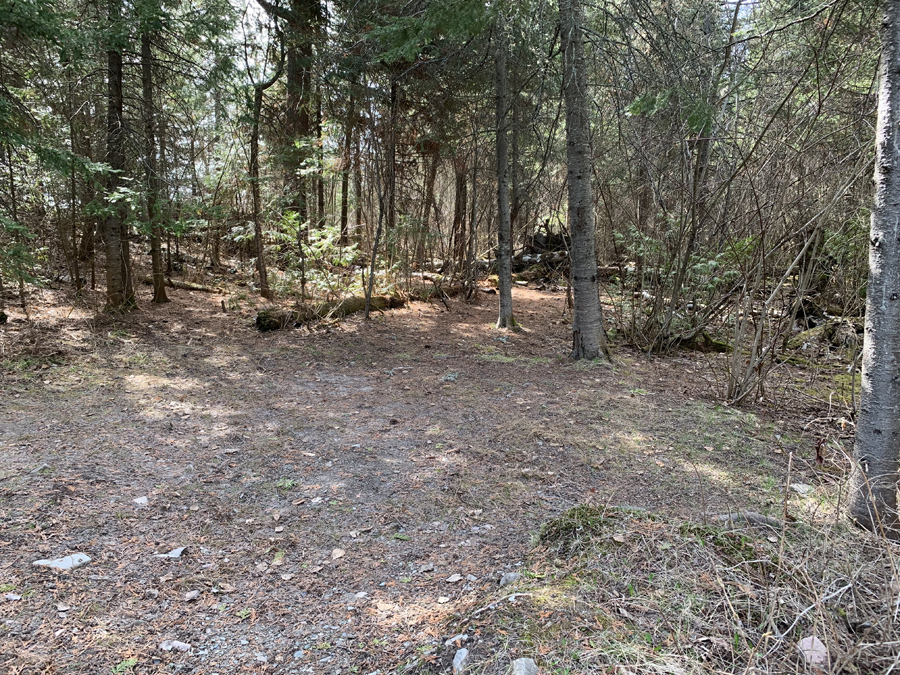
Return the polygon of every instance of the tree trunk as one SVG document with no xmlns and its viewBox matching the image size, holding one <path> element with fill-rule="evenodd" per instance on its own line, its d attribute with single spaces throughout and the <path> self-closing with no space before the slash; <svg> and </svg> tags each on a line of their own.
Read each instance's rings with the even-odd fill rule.
<svg viewBox="0 0 900 675">
<path fill-rule="evenodd" d="M 396 128 L 398 117 L 398 110 L 399 86 L 396 78 L 392 77 L 390 85 L 390 139 L 388 147 L 388 156 L 387 160 L 388 166 L 387 197 L 388 198 L 386 227 L 391 232 L 396 225 Z"/>
<path fill-rule="evenodd" d="M 341 182 L 340 227 L 340 237 L 339 242 L 341 247 L 347 246 L 349 242 L 349 180 L 352 162 L 352 142 L 356 112 L 354 99 L 351 97 L 349 102 L 344 134 L 344 144 L 342 161 Z"/>
<path fill-rule="evenodd" d="M 854 445 L 854 465 L 850 482 L 849 516 L 860 526 L 895 538 L 899 537 L 897 488 L 898 454 L 900 447 L 900 377 L 898 373 L 900 353 L 900 172 L 900 131 L 900 4 L 889 0 L 883 3 L 882 39 L 876 144 L 875 180 L 876 192 L 870 230 L 869 276 L 866 297 L 866 312 L 862 367 L 860 413 Z"/>
<path fill-rule="evenodd" d="M 435 200 L 435 185 L 440 159 L 440 145 L 434 142 L 425 157 L 428 166 L 425 177 L 424 194 L 424 200 L 421 223 L 415 238 L 415 258 L 421 271 L 425 269 L 426 245 L 431 228 L 430 217 Z M 439 222 L 435 223 L 439 231 Z M 434 257 L 432 252 L 429 261 Z"/>
<path fill-rule="evenodd" d="M 126 263 L 122 240 L 123 224 L 122 207 L 111 199 L 122 185 L 122 173 L 125 169 L 122 82 L 123 75 L 121 46 L 116 37 L 110 37 L 107 54 L 107 162 L 111 169 L 107 183 L 107 201 L 110 209 L 105 221 L 106 270 L 107 290 L 107 310 L 117 311 L 127 307 L 125 272 Z M 117 31 L 116 25 L 121 19 L 121 0 L 108 0 L 108 20 L 112 32 Z"/>
<path fill-rule="evenodd" d="M 599 294 L 599 279 L 595 249 L 595 235 L 591 179 L 590 125 L 582 31 L 583 15 L 578 0 L 559 0 L 560 25 L 564 64 L 563 71 L 566 112 L 568 215 L 571 244 L 571 272 L 574 314 L 573 321 L 573 346 L 571 354 L 572 359 L 594 359 L 604 355 L 609 358 L 602 318 Z"/>
<path fill-rule="evenodd" d="M 268 284 L 262 226 L 259 181 L 259 128 L 264 92 L 269 88 L 274 85 L 281 75 L 284 65 L 284 50 L 282 49 L 281 59 L 274 73 L 269 79 L 253 84 L 253 92 L 249 168 L 249 175 L 251 186 L 252 210 L 254 229 L 254 242 L 256 257 L 256 264 L 260 285 L 260 295 L 267 300 L 274 299 Z"/>
<path fill-rule="evenodd" d="M 317 214 L 317 228 L 323 228 L 326 222 L 325 197 L 325 183 L 322 138 L 322 103 L 319 85 L 317 83 L 316 90 L 316 122 L 315 126 L 316 136 L 315 156 L 316 174 Z"/>
<path fill-rule="evenodd" d="M 467 169 L 464 156 L 456 155 L 453 163 L 455 175 L 454 210 L 452 229 L 452 246 L 451 251 L 454 274 L 463 269 L 466 260 L 467 224 L 467 203 L 468 199 L 467 188 Z"/>
<path fill-rule="evenodd" d="M 254 229 L 254 241 L 256 257 L 256 266 L 259 278 L 260 290 L 260 295 L 269 301 L 273 298 L 268 284 L 261 216 L 259 181 L 259 125 L 264 88 L 258 84 L 254 88 L 253 114 L 251 130 L 250 149 L 250 163 L 249 170 L 251 186 Z"/>
<path fill-rule="evenodd" d="M 516 329 L 517 323 L 513 315 L 511 267 L 511 219 L 509 187 L 507 78 L 507 48 L 504 23 L 501 19 L 497 25 L 497 39 L 495 61 L 496 115 L 497 205 L 498 209 L 498 238 L 497 265 L 499 296 L 499 314 L 496 327 Z"/>
<path fill-rule="evenodd" d="M 141 64 L 145 141 L 145 157 L 147 214 L 150 231 L 151 254 L 153 287 L 153 303 L 165 303 L 169 301 L 165 289 L 165 281 L 161 248 L 161 231 L 159 213 L 159 181 L 157 165 L 156 126 L 153 93 L 152 70 L 151 37 L 149 32 L 145 30 L 141 34 Z"/>
<path fill-rule="evenodd" d="M 355 204 L 355 213 L 354 217 L 357 242 L 362 238 L 362 218 L 363 206 L 362 183 L 361 156 L 361 143 L 360 138 L 361 134 L 357 132 L 355 144 L 353 172 Z"/>
</svg>

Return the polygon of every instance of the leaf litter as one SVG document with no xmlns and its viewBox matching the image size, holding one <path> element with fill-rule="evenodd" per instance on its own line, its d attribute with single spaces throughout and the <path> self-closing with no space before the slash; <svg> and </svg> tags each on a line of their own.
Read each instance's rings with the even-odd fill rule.
<svg viewBox="0 0 900 675">
<path fill-rule="evenodd" d="M 483 642 L 469 650 L 468 664 L 496 656 L 539 657 L 492 638 L 510 634 L 498 611 L 530 619 L 541 613 L 527 584 L 550 568 L 529 552 L 542 523 L 585 501 L 612 501 L 694 521 L 736 507 L 778 511 L 782 491 L 761 488 L 770 475 L 781 475 L 786 459 L 780 450 L 822 411 L 800 396 L 783 409 L 760 408 L 751 416 L 718 409 L 714 379 L 703 374 L 709 359 L 689 354 L 653 361 L 621 348 L 614 371 L 566 361 L 568 335 L 557 325 L 565 294 L 514 289 L 526 329 L 513 340 L 497 341 L 493 302 L 440 306 L 417 303 L 366 322 L 354 317 L 321 331 L 283 331 L 263 336 L 249 328 L 251 316 L 218 313 L 219 296 L 200 297 L 172 289 L 172 303 L 129 316 L 93 315 L 81 309 L 54 311 L 68 299 L 48 291 L 29 324 L 3 326 L 0 341 L 24 349 L 36 344 L 66 356 L 34 376 L 26 369 L 0 364 L 10 401 L 0 418 L 0 576 L 22 600 L 7 600 L 0 671 L 106 672 L 133 657 L 140 673 L 167 673 L 173 665 L 202 672 L 372 672 L 406 664 L 426 670 L 449 636 L 473 630 L 453 630 L 458 617 L 474 615 Z M 74 550 L 92 558 L 89 567 L 47 575 L 31 565 L 37 551 L 52 562 Z M 621 555 L 636 555 L 645 539 L 637 524 L 610 536 Z M 520 593 L 495 599 L 498 577 L 527 570 L 530 576 L 516 581 Z M 575 527 L 576 556 L 603 534 Z M 352 542 L 353 554 L 339 564 L 331 554 Z M 806 470 L 790 479 L 813 485 L 819 474 Z M 455 358 L 452 380 L 435 354 Z M 627 602 L 619 607 L 634 618 L 644 612 Z M 106 337 L 115 331 L 130 334 L 128 343 Z M 277 551 L 286 551 L 282 565 L 269 565 Z M 178 625 L 179 641 L 161 634 Z"/>
</svg>

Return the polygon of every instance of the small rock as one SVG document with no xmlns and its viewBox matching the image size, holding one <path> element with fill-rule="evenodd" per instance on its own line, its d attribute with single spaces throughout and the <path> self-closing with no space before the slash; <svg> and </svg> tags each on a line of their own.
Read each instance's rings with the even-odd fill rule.
<svg viewBox="0 0 900 675">
<path fill-rule="evenodd" d="M 256 654 L 255 652 L 255 659 L 256 661 L 265 663 L 268 662 L 268 658 L 265 654 L 261 652 L 257 652 Z"/>
<path fill-rule="evenodd" d="M 4 596 L 6 600 L 13 601 L 17 601 L 22 599 L 22 596 L 18 594 L 12 593 L 8 593 Z"/>
<path fill-rule="evenodd" d="M 280 533 L 284 531 L 284 527 L 282 526 L 278 526 L 274 528 L 274 532 L 276 533 Z"/>
<path fill-rule="evenodd" d="M 806 496 L 813 492 L 815 488 L 810 485 L 802 483 L 793 483 L 789 486 L 793 491 L 802 496 Z"/>
<path fill-rule="evenodd" d="M 184 600 L 187 602 L 193 601 L 199 598 L 200 594 L 199 590 L 188 591 L 184 596 Z"/>
<path fill-rule="evenodd" d="M 71 607 L 63 603 L 57 603 L 56 607 L 57 611 L 61 612 L 65 612 L 70 611 Z"/>
<path fill-rule="evenodd" d="M 332 560 L 336 560 L 344 556 L 345 555 L 345 551 L 344 550 L 339 548 L 335 548 L 331 553 L 331 556 Z"/>
<path fill-rule="evenodd" d="M 459 648 L 455 654 L 452 664 L 454 674 L 460 673 L 467 658 L 469 653 L 468 649 L 464 648 Z"/>
<path fill-rule="evenodd" d="M 440 604 L 445 604 L 449 602 L 450 598 L 446 596 L 440 596 L 437 601 Z"/>
<path fill-rule="evenodd" d="M 159 595 L 159 591 L 156 589 L 146 589 L 145 592 L 145 596 L 151 598 L 156 599 Z"/>
<path fill-rule="evenodd" d="M 419 568 L 419 572 L 421 573 L 432 572 L 434 571 L 434 564 L 432 563 L 426 563 Z"/>
<path fill-rule="evenodd" d="M 159 554 L 155 554 L 155 557 L 177 559 L 181 557 L 183 553 L 186 549 L 186 547 L 181 547 L 170 550 L 168 553 Z"/>
<path fill-rule="evenodd" d="M 298 650 L 293 653 L 293 657 L 296 659 L 301 659 L 304 657 L 305 653 L 302 649 Z"/>
<path fill-rule="evenodd" d="M 68 570 L 75 569 L 87 563 L 91 562 L 91 558 L 85 554 L 81 553 L 76 553 L 69 556 L 57 559 L 51 560 L 44 559 L 33 562 L 33 566 L 44 566 L 59 570 Z"/>
<path fill-rule="evenodd" d="M 457 583 L 463 579 L 462 575 L 458 574 L 454 574 L 447 578 L 446 577 L 446 582 L 449 583 Z"/>
<path fill-rule="evenodd" d="M 146 496 L 142 496 L 132 500 L 135 504 L 142 507 L 148 505 L 148 497 Z"/>
<path fill-rule="evenodd" d="M 519 658 L 512 662 L 511 667 L 511 675 L 536 675 L 539 671 L 538 667 L 532 658 Z"/>
<path fill-rule="evenodd" d="M 175 640 L 166 640 L 159 645 L 159 649 L 162 651 L 168 652 L 173 650 L 185 652 L 190 651 L 192 647 L 189 644 Z"/>
<path fill-rule="evenodd" d="M 819 669 L 824 669 L 828 667 L 829 657 L 827 648 L 816 636 L 808 636 L 799 641 L 798 646 L 807 663 L 814 668 Z"/>
<path fill-rule="evenodd" d="M 471 574 L 468 574 L 466 578 L 468 582 L 474 582 L 478 581 L 478 578 L 475 576 Z"/>
<path fill-rule="evenodd" d="M 522 576 L 522 574 L 517 572 L 507 572 L 502 575 L 499 583 L 501 587 L 514 583 L 519 580 Z"/>
<path fill-rule="evenodd" d="M 285 581 L 289 581 L 294 578 L 294 574 L 292 573 L 286 573 L 280 575 L 281 579 Z"/>
<path fill-rule="evenodd" d="M 468 640 L 468 634 L 459 634 L 450 638 L 444 642 L 444 646 L 450 646 L 457 643 L 457 642 L 462 643 Z"/>
</svg>

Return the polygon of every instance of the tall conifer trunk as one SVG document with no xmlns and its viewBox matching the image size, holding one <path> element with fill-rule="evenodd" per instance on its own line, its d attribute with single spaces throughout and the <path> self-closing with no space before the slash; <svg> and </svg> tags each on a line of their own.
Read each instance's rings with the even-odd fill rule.
<svg viewBox="0 0 900 675">
<path fill-rule="evenodd" d="M 564 66 L 563 71 L 566 113 L 568 217 L 571 240 L 571 272 L 574 306 L 572 359 L 594 359 L 604 355 L 609 357 L 603 325 L 599 295 L 599 283 L 595 247 L 595 234 L 591 179 L 590 126 L 582 30 L 583 16 L 578 0 L 560 0 L 559 7 Z"/>
<path fill-rule="evenodd" d="M 497 22 L 497 34 L 495 66 L 496 122 L 497 198 L 498 218 L 498 239 L 497 264 L 499 299 L 499 314 L 497 322 L 497 328 L 516 328 L 517 324 L 513 314 L 511 267 L 511 217 L 509 187 L 508 128 L 507 77 L 507 47 L 505 31 L 505 23 L 502 19 Z"/>
<path fill-rule="evenodd" d="M 169 301 L 166 294 L 163 262 L 161 252 L 161 231 L 159 213 L 159 180 L 157 162 L 156 131 L 156 119 L 154 107 L 152 70 L 151 35 L 146 28 L 141 35 L 141 62 L 145 144 L 145 158 L 147 214 L 150 227 L 151 258 L 153 286 L 153 303 L 165 303 Z"/>
<path fill-rule="evenodd" d="M 849 515 L 859 526 L 896 538 L 900 537 L 897 508 L 898 453 L 900 449 L 900 144 L 900 2 L 885 0 L 882 8 L 880 76 L 876 138 L 875 184 L 876 191 L 870 229 L 869 274 L 866 297 L 866 312 L 862 367 L 860 415 L 856 430 L 853 470 L 850 483 Z"/>
<path fill-rule="evenodd" d="M 107 183 L 107 194 L 113 197 L 122 184 L 122 174 L 125 168 L 122 81 L 123 76 L 121 40 L 117 34 L 120 29 L 121 13 L 121 0 L 108 0 L 108 24 L 109 30 L 107 52 L 107 162 L 111 169 Z M 126 292 L 127 258 L 122 239 L 123 229 L 122 206 L 111 199 L 108 203 L 109 209 L 104 225 L 106 252 L 107 310 L 120 310 L 128 305 L 128 297 Z"/>
</svg>

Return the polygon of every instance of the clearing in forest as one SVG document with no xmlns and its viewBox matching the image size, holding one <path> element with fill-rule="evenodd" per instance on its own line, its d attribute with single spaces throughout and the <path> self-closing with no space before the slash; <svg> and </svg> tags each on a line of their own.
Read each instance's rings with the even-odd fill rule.
<svg viewBox="0 0 900 675">
<path fill-rule="evenodd" d="M 757 408 L 731 409 L 720 404 L 720 364 L 710 355 L 690 351 L 659 359 L 618 347 L 613 365 L 570 362 L 563 294 L 516 288 L 515 301 L 523 332 L 497 331 L 494 300 L 426 304 L 295 330 L 257 333 L 248 314 L 222 313 L 221 297 L 172 289 L 172 303 L 121 316 L 95 316 L 48 294 L 32 320 L 2 326 L 0 438 L 0 671 L 11 673 L 303 673 L 448 672 L 455 656 L 460 670 L 503 673 L 513 659 L 532 658 L 546 672 L 742 672 L 752 664 L 783 673 L 813 663 L 819 643 L 797 641 L 816 635 L 831 661 L 873 673 L 891 656 L 890 647 L 860 645 L 889 642 L 879 611 L 896 593 L 877 572 L 886 568 L 881 544 L 838 523 L 835 513 L 850 428 L 829 388 L 830 370 L 815 373 L 785 365 Z M 833 574 L 819 567 L 824 526 L 843 537 L 838 547 L 859 560 L 833 559 Z M 83 552 L 92 562 L 64 573 L 31 563 Z M 775 526 L 721 522 L 716 515 L 747 511 L 766 515 Z M 844 562 L 855 569 L 845 580 L 876 595 L 841 591 Z M 834 602 L 843 603 L 844 621 L 835 618 Z"/>
</svg>

